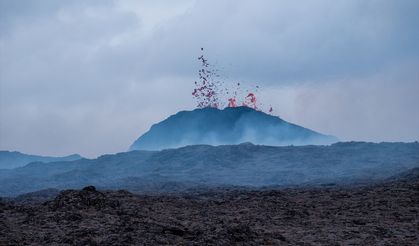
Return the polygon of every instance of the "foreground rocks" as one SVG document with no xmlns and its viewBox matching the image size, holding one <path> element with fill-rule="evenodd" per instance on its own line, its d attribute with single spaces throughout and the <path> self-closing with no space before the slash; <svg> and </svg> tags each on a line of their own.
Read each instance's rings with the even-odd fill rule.
<svg viewBox="0 0 419 246">
<path fill-rule="evenodd" d="M 80 190 L 64 190 L 52 200 L 40 203 L 26 203 L 1 200 L 0 205 L 0 245 L 153 245 L 157 244 L 218 245 L 359 245 L 419 245 L 419 181 L 416 177 L 412 179 L 368 186 L 339 188 L 331 187 L 249 191 L 220 189 L 199 194 L 167 195 L 137 195 L 124 191 L 101 192 L 91 186 Z"/>
</svg>

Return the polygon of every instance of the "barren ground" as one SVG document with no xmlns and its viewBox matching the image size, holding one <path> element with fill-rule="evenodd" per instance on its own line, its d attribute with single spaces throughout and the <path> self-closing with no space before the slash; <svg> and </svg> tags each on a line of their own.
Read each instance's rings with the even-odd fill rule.
<svg viewBox="0 0 419 246">
<path fill-rule="evenodd" d="M 416 177 L 409 180 L 395 181 L 367 186 L 282 189 L 253 191 L 220 189 L 201 193 L 174 195 L 137 195 L 124 191 L 100 192 L 91 187 L 80 190 L 69 190 L 63 191 L 53 199 L 45 202 L 36 202 L 24 203 L 3 200 L 0 204 L 0 245 L 7 245 L 126 245 L 130 244 L 141 245 L 169 244 L 206 245 L 341 245 L 419 245 L 419 179 Z"/>
</svg>

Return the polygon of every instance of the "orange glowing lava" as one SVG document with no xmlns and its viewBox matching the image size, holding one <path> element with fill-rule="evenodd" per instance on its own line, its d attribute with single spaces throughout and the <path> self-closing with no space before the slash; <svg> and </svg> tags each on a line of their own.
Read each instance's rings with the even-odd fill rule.
<svg viewBox="0 0 419 246">
<path fill-rule="evenodd" d="M 236 100 L 235 98 L 229 98 L 228 100 L 229 102 L 228 107 L 237 107 Z"/>
<path fill-rule="evenodd" d="M 217 108 L 245 106 L 257 110 L 263 111 L 263 105 L 257 100 L 256 96 L 259 92 L 259 86 L 245 86 L 244 89 L 241 82 L 230 83 L 226 83 L 219 74 L 219 70 L 213 65 L 209 63 L 203 53 L 197 58 L 200 62 L 200 67 L 198 71 L 198 79 L 195 83 L 195 87 L 192 92 L 192 96 L 196 99 L 198 108 L 212 107 Z M 265 111 L 273 112 L 272 106 Z M 201 48 L 201 52 L 205 49 Z"/>
<path fill-rule="evenodd" d="M 243 101 L 243 106 L 245 106 L 255 109 L 257 109 L 257 106 L 256 101 L 257 103 L 256 96 L 252 93 L 250 93 L 246 96 L 245 101 L 244 103 Z"/>
</svg>

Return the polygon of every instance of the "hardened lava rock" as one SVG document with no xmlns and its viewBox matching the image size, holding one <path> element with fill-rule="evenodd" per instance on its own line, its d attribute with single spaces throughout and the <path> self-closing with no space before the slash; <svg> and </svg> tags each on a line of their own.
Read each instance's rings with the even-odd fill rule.
<svg viewBox="0 0 419 246">
<path fill-rule="evenodd" d="M 341 187 L 331 184 L 315 187 L 250 190 L 246 189 L 222 188 L 178 194 L 137 195 L 126 191 L 99 191 L 92 187 L 87 187 L 81 190 L 65 190 L 52 200 L 41 203 L 24 203 L 4 200 L 0 200 L 0 245 L 168 245 L 333 245 L 337 244 L 352 245 L 419 245 L 419 177 L 417 172 L 384 183 L 362 186 L 349 186 Z"/>
</svg>

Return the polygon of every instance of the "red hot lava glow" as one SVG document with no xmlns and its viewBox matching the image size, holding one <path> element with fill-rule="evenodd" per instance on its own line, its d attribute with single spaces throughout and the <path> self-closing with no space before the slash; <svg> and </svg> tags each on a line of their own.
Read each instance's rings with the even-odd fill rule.
<svg viewBox="0 0 419 246">
<path fill-rule="evenodd" d="M 228 107 L 237 107 L 236 100 L 235 98 L 229 98 L 228 100 L 229 102 Z"/>
<path fill-rule="evenodd" d="M 197 108 L 203 108 L 207 107 L 222 108 L 225 106 L 230 107 L 236 107 L 239 105 L 252 108 L 256 110 L 260 110 L 260 104 L 258 105 L 255 93 L 246 90 L 247 96 L 244 95 L 240 87 L 241 83 L 236 84 L 237 88 L 233 89 L 227 87 L 224 82 L 219 79 L 218 70 L 208 63 L 203 54 L 197 59 L 200 61 L 201 67 L 198 72 L 199 80 L 195 82 L 195 87 L 193 90 L 192 95 L 197 101 Z M 243 96 L 243 100 L 241 103 L 236 100 L 238 96 Z M 273 110 L 271 106 L 268 111 L 272 114 Z M 254 88 L 257 93 L 259 86 L 257 86 Z M 200 51 L 204 51 L 202 47 Z"/>
</svg>

